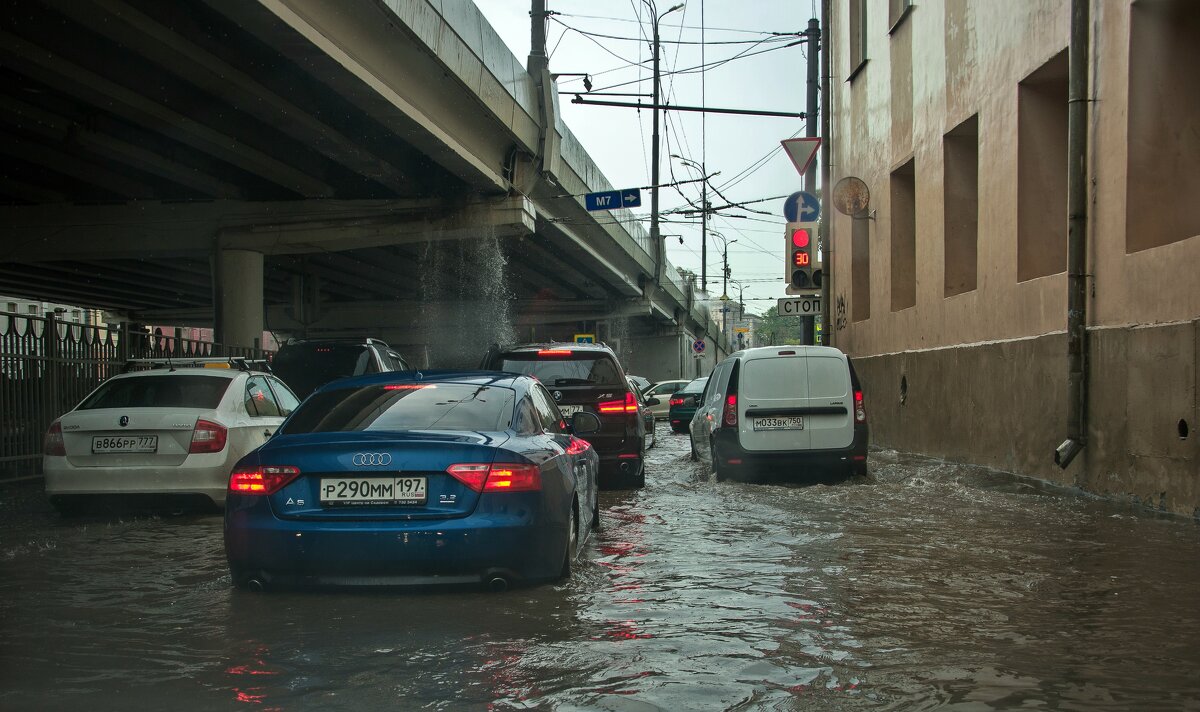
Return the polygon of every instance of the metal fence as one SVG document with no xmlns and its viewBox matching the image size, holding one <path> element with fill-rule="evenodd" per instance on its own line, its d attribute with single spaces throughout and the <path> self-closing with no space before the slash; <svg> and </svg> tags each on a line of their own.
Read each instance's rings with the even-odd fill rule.
<svg viewBox="0 0 1200 712">
<path fill-rule="evenodd" d="M 118 326 L 66 322 L 49 313 L 45 316 L 24 315 L 0 311 L 0 480 L 12 479 L 41 473 L 42 437 L 53 420 L 76 405 L 101 382 L 122 371 L 126 361 L 131 358 L 230 356 L 265 357 L 261 349 L 233 347 L 183 338 L 177 329 L 172 334 L 150 333 L 122 324 Z"/>
</svg>

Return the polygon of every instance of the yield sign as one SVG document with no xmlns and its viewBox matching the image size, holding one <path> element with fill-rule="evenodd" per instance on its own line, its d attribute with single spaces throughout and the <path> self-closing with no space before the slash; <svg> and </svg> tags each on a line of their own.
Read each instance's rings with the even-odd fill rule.
<svg viewBox="0 0 1200 712">
<path fill-rule="evenodd" d="M 798 172 L 802 176 L 806 173 L 816 154 L 823 139 L 819 137 L 783 139 L 780 144 L 791 159 Z"/>
</svg>

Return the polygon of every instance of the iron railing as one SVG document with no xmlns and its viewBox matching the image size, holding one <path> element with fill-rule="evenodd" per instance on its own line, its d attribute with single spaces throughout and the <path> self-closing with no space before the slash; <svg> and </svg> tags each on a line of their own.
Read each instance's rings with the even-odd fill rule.
<svg viewBox="0 0 1200 712">
<path fill-rule="evenodd" d="M 44 316 L 25 315 L 0 311 L 0 480 L 9 480 L 41 473 L 42 437 L 53 420 L 76 405 L 104 380 L 120 372 L 129 358 L 195 358 L 213 356 L 241 356 L 261 358 L 267 354 L 262 349 L 231 347 L 182 337 L 178 328 L 170 336 L 157 331 L 153 334 L 130 328 L 128 324 L 110 325 L 66 322 L 51 313 Z"/>
</svg>

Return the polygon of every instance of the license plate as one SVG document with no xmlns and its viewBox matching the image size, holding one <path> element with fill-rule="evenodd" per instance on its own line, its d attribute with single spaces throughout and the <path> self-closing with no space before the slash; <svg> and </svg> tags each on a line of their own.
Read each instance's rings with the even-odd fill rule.
<svg viewBox="0 0 1200 712">
<path fill-rule="evenodd" d="M 117 453 L 152 453 L 157 451 L 157 436 L 94 436 L 92 440 L 92 450 L 93 454 Z"/>
<path fill-rule="evenodd" d="M 568 417 L 583 410 L 583 405 L 559 405 L 558 407 L 563 416 Z"/>
<path fill-rule="evenodd" d="M 388 504 L 424 504 L 427 498 L 426 489 L 427 477 L 358 477 L 356 478 L 322 478 L 320 482 L 319 500 L 324 504 L 349 505 Z"/>
<path fill-rule="evenodd" d="M 804 425 L 802 416 L 787 416 L 785 417 L 758 417 L 752 419 L 752 426 L 754 431 L 787 430 L 803 430 Z"/>
</svg>

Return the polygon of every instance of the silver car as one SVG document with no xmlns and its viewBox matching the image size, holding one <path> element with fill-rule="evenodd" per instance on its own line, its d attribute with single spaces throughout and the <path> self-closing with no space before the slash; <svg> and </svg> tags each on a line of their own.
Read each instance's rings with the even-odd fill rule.
<svg viewBox="0 0 1200 712">
<path fill-rule="evenodd" d="M 672 395 L 691 381 L 686 380 L 669 380 L 657 382 L 645 391 L 644 395 L 647 400 L 654 398 L 658 400 L 658 404 L 648 405 L 649 409 L 656 419 L 667 419 L 669 412 L 669 400 Z"/>
<path fill-rule="evenodd" d="M 221 507 L 224 502 L 230 472 L 235 461 L 265 442 L 299 402 L 287 386 L 268 372 L 255 370 L 243 361 L 215 359 L 189 362 L 122 374 L 109 379 L 51 425 L 44 442 L 43 459 L 46 492 L 52 504 L 64 515 L 78 511 L 93 495 L 191 495 Z"/>
</svg>

